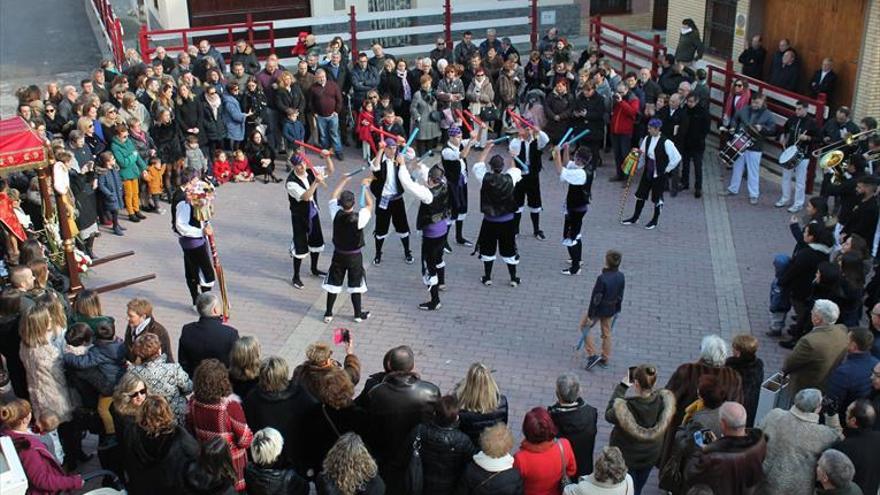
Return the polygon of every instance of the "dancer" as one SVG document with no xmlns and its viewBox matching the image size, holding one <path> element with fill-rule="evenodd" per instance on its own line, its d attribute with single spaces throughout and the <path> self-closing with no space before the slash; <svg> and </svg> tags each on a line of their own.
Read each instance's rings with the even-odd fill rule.
<svg viewBox="0 0 880 495">
<path fill-rule="evenodd" d="M 542 169 L 542 152 L 549 142 L 548 134 L 538 129 L 529 119 L 524 120 L 530 127 L 520 127 L 518 136 L 511 139 L 509 145 L 509 153 L 520 160 L 515 164 L 522 172 L 522 180 L 518 183 L 515 193 L 516 202 L 518 207 L 514 217 L 515 229 L 515 234 L 519 235 L 521 217 L 528 197 L 527 203 L 529 208 L 534 237 L 539 240 L 547 239 L 540 227 L 540 214 L 542 206 L 539 175 Z M 520 163 L 525 164 L 524 168 Z"/>
<path fill-rule="evenodd" d="M 492 270 L 497 250 L 507 265 L 510 276 L 510 285 L 515 288 L 522 282 L 515 271 L 520 259 L 516 247 L 514 216 L 517 206 L 514 190 L 516 185 L 522 178 L 522 170 L 512 166 L 505 169 L 504 160 L 500 155 L 494 155 L 487 165 L 485 161 L 494 144 L 490 140 L 473 169 L 475 176 L 481 184 L 481 211 L 484 215 L 476 247 L 484 264 L 484 274 L 481 279 L 484 286 L 492 286 Z"/>
<path fill-rule="evenodd" d="M 562 151 L 557 147 L 552 152 L 556 168 L 560 176 L 561 181 L 568 184 L 565 206 L 563 234 L 562 244 L 567 247 L 569 253 L 571 266 L 561 271 L 563 275 L 576 275 L 580 272 L 582 256 L 582 247 L 581 234 L 583 219 L 588 209 L 591 197 L 591 191 L 594 175 L 591 150 L 586 147 L 581 147 L 576 151 L 574 160 L 570 160 L 570 148 L 565 144 Z"/>
<path fill-rule="evenodd" d="M 648 121 L 648 136 L 642 139 L 640 145 L 641 155 L 637 167 L 644 168 L 635 196 L 637 198 L 633 215 L 621 221 L 622 225 L 629 225 L 637 223 L 649 193 L 654 204 L 654 212 L 652 218 L 645 227 L 648 231 L 657 227 L 661 210 L 663 205 L 663 192 L 668 174 L 678 166 L 681 161 L 681 155 L 671 140 L 662 136 L 660 130 L 662 126 L 661 120 L 655 118 Z"/>
<path fill-rule="evenodd" d="M 424 283 L 429 289 L 431 300 L 419 305 L 419 309 L 431 311 L 440 309 L 439 290 L 445 287 L 445 264 L 443 257 L 448 229 L 450 195 L 442 166 L 435 165 L 429 169 L 424 163 L 417 163 L 415 167 L 416 178 L 419 182 L 414 181 L 404 163 L 403 155 L 397 155 L 400 182 L 406 190 L 415 195 L 421 203 L 417 215 L 417 229 L 422 232 L 421 254 L 422 262 L 422 275 Z"/>
<path fill-rule="evenodd" d="M 327 293 L 327 302 L 323 322 L 330 323 L 333 319 L 333 309 L 337 296 L 341 292 L 343 280 L 347 277 L 348 287 L 354 311 L 354 322 L 361 322 L 369 318 L 371 312 L 362 310 L 362 294 L 367 291 L 362 253 L 364 242 L 363 230 L 369 222 L 372 216 L 374 201 L 368 190 L 372 178 L 365 178 L 362 182 L 362 198 L 365 205 L 355 212 L 355 194 L 344 189 L 351 177 L 344 177 L 333 191 L 329 204 L 330 217 L 333 222 L 333 236 L 334 252 L 329 270 L 322 287 Z"/>
<path fill-rule="evenodd" d="M 192 205 L 185 191 L 199 181 L 200 171 L 193 168 L 188 167 L 183 170 L 181 178 L 181 186 L 174 191 L 171 208 L 172 229 L 178 236 L 178 240 L 183 252 L 186 283 L 194 306 L 199 295 L 212 289 L 215 281 L 215 275 L 210 254 L 207 247 L 207 236 L 213 233 L 212 227 L 206 222 L 197 219 L 196 210 Z"/>
<path fill-rule="evenodd" d="M 297 289 L 303 289 L 304 285 L 301 280 L 300 275 L 302 261 L 308 254 L 311 259 L 311 273 L 315 276 L 325 276 L 327 273 L 318 269 L 318 262 L 320 254 L 324 248 L 324 241 L 321 227 L 317 196 L 317 187 L 321 185 L 326 187 L 325 179 L 334 172 L 334 165 L 329 150 L 323 150 L 321 154 L 327 164 L 324 172 L 306 166 L 306 159 L 301 153 L 293 152 L 290 159 L 292 170 L 286 180 L 292 227 L 292 242 L 290 248 L 294 272 L 291 284 Z"/>
<path fill-rule="evenodd" d="M 451 218 L 455 220 L 456 236 L 456 243 L 465 246 L 473 246 L 472 242 L 463 236 L 463 223 L 466 217 L 468 205 L 467 175 L 468 177 L 467 158 L 471 151 L 480 130 L 474 129 L 471 133 L 471 139 L 463 140 L 461 129 L 454 125 L 449 128 L 448 133 L 449 138 L 441 153 L 441 163 L 444 170 L 449 192 L 449 201 L 451 213 Z M 447 239 L 444 248 L 448 253 L 452 252 Z"/>
<path fill-rule="evenodd" d="M 372 263 L 378 266 L 381 262 L 383 244 L 388 235 L 390 224 L 393 223 L 394 228 L 401 240 L 404 251 L 404 257 L 406 264 L 412 264 L 414 260 L 411 252 L 409 235 L 410 231 L 406 214 L 402 188 L 400 184 L 397 171 L 398 163 L 395 158 L 398 151 L 398 140 L 387 138 L 379 143 L 379 152 L 371 165 L 374 180 L 370 184 L 371 193 L 377 198 L 376 224 L 374 232 L 375 242 L 375 255 Z M 413 159 L 416 155 L 411 148 L 406 151 L 406 158 Z"/>
</svg>

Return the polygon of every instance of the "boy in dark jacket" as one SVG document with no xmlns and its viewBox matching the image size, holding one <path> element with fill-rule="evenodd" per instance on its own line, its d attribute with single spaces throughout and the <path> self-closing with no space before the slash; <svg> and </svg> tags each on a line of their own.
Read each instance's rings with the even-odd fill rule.
<svg viewBox="0 0 880 495">
<path fill-rule="evenodd" d="M 614 321 L 621 310 L 625 286 L 625 278 L 623 273 L 618 270 L 622 259 L 621 253 L 615 250 L 608 250 L 605 256 L 605 265 L 594 286 L 588 310 L 581 320 L 580 329 L 585 339 L 585 351 L 588 357 L 586 367 L 589 370 L 598 364 L 603 367 L 607 367 L 611 352 L 611 332 Z M 588 327 L 592 327 L 597 321 L 600 323 L 602 343 L 602 355 L 596 354 L 592 336 L 589 332 Z"/>
<path fill-rule="evenodd" d="M 287 109 L 287 117 L 283 124 L 282 133 L 287 148 L 291 153 L 291 157 L 300 146 L 295 144 L 295 140 L 301 142 L 305 140 L 305 129 L 304 125 L 299 119 L 299 108 L 292 107 Z M 288 160 L 287 170 L 290 170 L 290 165 Z"/>
<path fill-rule="evenodd" d="M 104 210 L 111 217 L 113 233 L 122 237 L 124 228 L 119 224 L 118 217 L 118 211 L 123 205 L 123 192 L 122 181 L 119 173 L 119 169 L 114 156 L 111 152 L 105 151 L 99 155 L 98 166 L 96 170 L 98 177 L 98 191 Z"/>
</svg>

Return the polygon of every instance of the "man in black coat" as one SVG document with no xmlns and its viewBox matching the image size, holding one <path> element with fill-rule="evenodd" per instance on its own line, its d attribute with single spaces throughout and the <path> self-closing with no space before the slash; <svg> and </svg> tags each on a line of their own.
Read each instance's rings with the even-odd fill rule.
<svg viewBox="0 0 880 495">
<path fill-rule="evenodd" d="M 407 445 L 409 434 L 417 424 L 430 420 L 435 404 L 440 398 L 439 388 L 432 383 L 421 380 L 418 374 L 414 372 L 414 357 L 412 349 L 407 346 L 402 346 L 395 349 L 389 357 L 390 369 L 395 370 L 387 373 L 382 383 L 376 386 L 369 392 L 368 399 L 369 406 L 368 413 L 373 428 L 368 443 L 380 466 L 380 473 L 388 488 L 388 493 L 404 493 L 403 480 L 410 456 L 411 446 Z"/>
<path fill-rule="evenodd" d="M 810 82 L 809 87 L 810 95 L 815 98 L 821 93 L 826 93 L 826 101 L 830 101 L 832 97 L 833 92 L 837 79 L 837 75 L 833 68 L 833 62 L 831 58 L 823 59 L 821 68 L 815 72 Z"/>
<path fill-rule="evenodd" d="M 853 463 L 855 468 L 855 475 L 853 480 L 861 489 L 864 494 L 876 494 L 880 485 L 880 456 L 876 455 L 877 446 L 880 446 L 880 432 L 873 428 L 877 420 L 877 413 L 869 400 L 861 399 L 851 403 L 846 411 L 846 423 L 843 431 L 844 439 L 838 441 L 830 447 L 845 453 Z"/>
<path fill-rule="evenodd" d="M 873 240 L 880 211 L 875 195 L 878 183 L 878 178 L 873 176 L 863 176 L 856 181 L 856 192 L 859 197 L 859 202 L 854 206 L 841 230 L 842 240 L 853 234 L 857 234 L 866 240 Z"/>
<path fill-rule="evenodd" d="M 578 377 L 573 374 L 567 373 L 557 377 L 556 388 L 557 403 L 547 408 L 559 432 L 559 436 L 568 440 L 572 446 L 577 466 L 577 478 L 591 474 L 593 470 L 593 453 L 597 431 L 597 409 L 588 404 L 580 397 Z"/>
<path fill-rule="evenodd" d="M 763 68 L 767 53 L 766 49 L 762 45 L 762 39 L 760 35 L 753 35 L 750 46 L 741 53 L 738 60 L 742 65 L 742 73 L 747 76 L 763 81 Z"/>
<path fill-rule="evenodd" d="M 794 50 L 790 49 L 783 53 L 780 66 L 775 66 L 771 74 L 768 82 L 771 84 L 789 91 L 796 92 L 799 90 L 800 80 L 800 65 Z"/>
<path fill-rule="evenodd" d="M 805 226 L 803 236 L 806 247 L 797 250 L 793 256 L 779 283 L 780 287 L 789 293 L 792 306 L 799 321 L 806 317 L 810 309 L 809 300 L 813 281 L 820 263 L 828 260 L 834 241 L 833 234 L 824 225 L 817 223 L 810 223 Z M 796 341 L 801 335 L 793 335 L 792 341 Z"/>
<path fill-rule="evenodd" d="M 196 301 L 196 306 L 200 316 L 198 321 L 187 324 L 183 327 L 179 341 L 178 355 L 179 363 L 191 378 L 197 366 L 205 359 L 215 358 L 228 366 L 230 352 L 239 335 L 236 329 L 222 323 L 222 310 L 219 296 L 210 291 L 199 295 Z"/>
<path fill-rule="evenodd" d="M 702 166 L 705 147 L 705 142 L 710 126 L 710 119 L 707 109 L 702 106 L 698 97 L 694 92 L 687 96 L 685 112 L 687 116 L 687 125 L 683 132 L 682 147 L 682 165 L 680 190 L 689 190 L 690 180 L 690 164 L 693 163 L 694 171 L 694 198 L 700 198 L 702 194 Z"/>
</svg>

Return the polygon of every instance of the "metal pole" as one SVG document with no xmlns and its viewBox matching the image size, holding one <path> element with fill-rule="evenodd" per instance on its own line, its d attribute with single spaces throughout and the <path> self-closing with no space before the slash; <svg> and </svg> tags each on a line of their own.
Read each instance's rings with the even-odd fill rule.
<svg viewBox="0 0 880 495">
<path fill-rule="evenodd" d="M 139 41 L 141 56 L 143 61 L 148 64 L 150 62 L 149 51 L 149 44 L 146 25 L 141 25 L 139 31 Z M 117 67 L 118 70 L 121 70 L 121 67 Z"/>
<path fill-rule="evenodd" d="M 248 13 L 246 16 L 247 33 L 249 45 L 253 46 L 254 42 L 253 19 L 252 14 Z"/>
<path fill-rule="evenodd" d="M 660 45 L 661 47 L 660 36 L 656 33 L 653 38 L 653 48 L 652 46 L 653 53 L 652 68 L 652 72 L 655 76 L 657 74 L 658 60 L 660 53 Z"/>
<path fill-rule="evenodd" d="M 352 60 L 352 65 L 356 64 L 358 55 L 357 40 L 357 28 L 356 9 L 355 5 L 351 5 L 349 14 L 350 16 L 350 52 Z"/>
</svg>

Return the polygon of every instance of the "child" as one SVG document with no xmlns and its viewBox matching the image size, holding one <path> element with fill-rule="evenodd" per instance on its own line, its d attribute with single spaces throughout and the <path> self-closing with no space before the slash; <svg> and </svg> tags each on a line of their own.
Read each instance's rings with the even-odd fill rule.
<svg viewBox="0 0 880 495">
<path fill-rule="evenodd" d="M 214 152 L 214 177 L 218 185 L 221 185 L 231 180 L 232 176 L 231 167 L 226 152 L 219 149 Z"/>
<path fill-rule="evenodd" d="M 147 187 L 147 191 L 149 195 L 149 207 L 148 211 L 160 214 L 164 214 L 165 210 L 159 207 L 159 199 L 163 192 L 163 177 L 167 168 L 158 157 L 152 157 L 149 161 L 145 180 Z"/>
<path fill-rule="evenodd" d="M 295 153 L 293 150 L 299 146 L 295 144 L 295 141 L 304 141 L 305 135 L 305 126 L 298 120 L 299 112 L 298 108 L 288 108 L 286 112 L 287 117 L 283 124 L 282 135 L 285 141 L 287 149 L 291 151 L 288 158 L 292 157 Z M 287 164 L 287 172 L 291 169 L 289 158 Z"/>
<path fill-rule="evenodd" d="M 243 151 L 240 149 L 233 152 L 232 172 L 233 182 L 254 182 L 254 176 L 251 170 L 246 156 Z"/>
<path fill-rule="evenodd" d="M 83 355 L 78 355 L 71 353 L 64 353 L 64 366 L 69 369 L 82 370 L 96 369 L 99 371 L 98 382 L 94 384 L 100 395 L 98 399 L 97 409 L 107 435 L 115 435 L 115 430 L 110 410 L 114 388 L 125 371 L 126 349 L 122 341 L 116 338 L 114 325 L 110 320 L 102 320 L 97 324 L 94 345 Z"/>
<path fill-rule="evenodd" d="M 380 125 L 382 119 L 385 114 L 385 110 L 391 109 L 393 112 L 393 107 L 391 103 L 391 97 L 388 93 L 380 95 L 379 104 L 375 106 L 373 114 L 375 119 L 375 125 Z"/>
<path fill-rule="evenodd" d="M 129 221 L 136 223 L 146 218 L 140 211 L 139 186 L 139 179 L 146 169 L 146 163 L 138 153 L 133 140 L 129 136 L 128 128 L 122 125 L 117 125 L 114 129 L 114 135 L 110 147 L 113 154 L 119 166 L 119 174 L 122 180 L 125 206 L 129 216 Z"/>
<path fill-rule="evenodd" d="M 771 283 L 769 311 L 770 313 L 770 328 L 766 335 L 773 337 L 781 337 L 785 324 L 786 317 L 791 308 L 791 305 L 788 294 L 780 285 L 780 281 L 790 263 L 790 259 L 789 255 L 779 254 L 774 257 L 773 265 L 775 270 L 775 277 Z"/>
<path fill-rule="evenodd" d="M 369 99 L 363 102 L 362 107 L 357 117 L 355 128 L 356 134 L 362 145 L 363 158 L 368 161 L 371 161 L 376 152 L 376 145 L 370 128 L 375 123 L 375 117 L 373 112 L 374 108 L 373 102 Z"/>
<path fill-rule="evenodd" d="M 199 146 L 198 139 L 196 136 L 187 136 L 185 148 L 186 161 L 185 168 L 192 168 L 199 171 L 202 177 L 206 174 L 208 163 L 206 158 Z"/>
<path fill-rule="evenodd" d="M 588 310 L 580 322 L 580 329 L 582 333 L 586 331 L 585 341 L 586 339 L 585 351 L 588 357 L 586 365 L 587 370 L 591 369 L 598 364 L 603 368 L 607 368 L 612 346 L 611 337 L 612 324 L 621 310 L 625 286 L 625 278 L 623 273 L 618 270 L 622 259 L 621 253 L 615 250 L 608 250 L 605 256 L 605 264 L 602 272 L 597 279 L 594 286 Z M 586 327 L 592 326 L 597 320 L 600 324 L 602 343 L 602 351 L 601 355 L 596 354 L 593 338 Z"/>
<path fill-rule="evenodd" d="M 113 233 L 117 235 L 122 236 L 125 229 L 120 226 L 118 219 L 118 210 L 122 207 L 123 201 L 123 194 L 122 183 L 118 168 L 113 153 L 106 151 L 99 155 L 99 165 L 97 169 L 98 175 L 98 191 L 105 209 L 110 216 Z"/>
<path fill-rule="evenodd" d="M 743 404 L 747 413 L 747 426 L 751 428 L 754 424 L 758 405 L 761 386 L 764 379 L 764 362 L 756 355 L 758 348 L 758 340 L 750 334 L 741 334 L 733 337 L 731 345 L 733 355 L 727 358 L 725 365 L 737 371 L 741 378 L 743 393 Z"/>
</svg>

